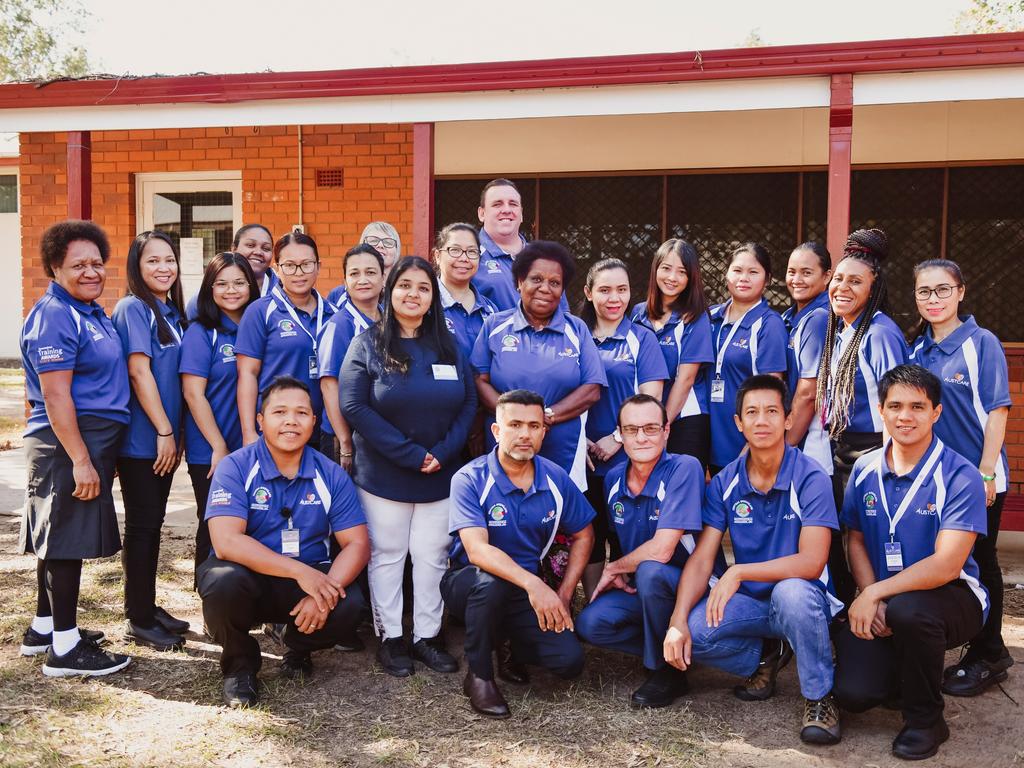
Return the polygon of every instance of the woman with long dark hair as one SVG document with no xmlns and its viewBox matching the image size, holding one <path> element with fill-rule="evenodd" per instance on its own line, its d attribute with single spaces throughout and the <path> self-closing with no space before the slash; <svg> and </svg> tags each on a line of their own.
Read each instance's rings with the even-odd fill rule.
<svg viewBox="0 0 1024 768">
<path fill-rule="evenodd" d="M 439 585 L 447 566 L 450 481 L 458 467 L 477 403 L 472 372 L 445 323 L 436 277 L 432 266 L 420 257 L 405 257 L 396 264 L 385 286 L 384 314 L 381 322 L 352 340 L 342 366 L 340 384 L 342 412 L 352 429 L 355 448 L 353 475 L 368 523 L 371 545 L 369 580 L 375 631 L 382 640 L 376 656 L 387 673 L 401 677 L 414 674 L 413 658 L 436 671 L 455 672 L 459 664 L 446 652 L 440 632 L 443 607 Z M 405 643 L 402 624 L 403 576 L 407 556 L 412 558 L 413 600 L 413 640 L 411 651 Z"/>
<path fill-rule="evenodd" d="M 207 266 L 197 297 L 197 321 L 192 323 L 183 337 L 179 369 L 184 397 L 187 407 L 185 426 L 185 447 L 188 470 L 197 504 L 198 521 L 194 567 L 196 571 L 210 553 L 210 539 L 205 514 L 211 478 L 218 463 L 228 454 L 243 447 L 237 407 L 237 372 L 234 347 L 240 320 L 245 310 L 260 293 L 248 259 L 237 253 L 223 252 L 214 257 Z"/>
<path fill-rule="evenodd" d="M 156 579 L 161 532 L 173 476 L 182 456 L 183 401 L 179 373 L 182 335 L 185 327 L 178 251 L 168 235 L 158 231 L 141 232 L 131 244 L 127 258 L 128 294 L 118 302 L 111 317 L 127 359 L 131 390 L 129 427 L 116 464 L 125 508 L 123 563 L 125 584 L 126 637 L 161 651 L 182 647 L 189 623 L 174 617 L 156 604 Z"/>
<path fill-rule="evenodd" d="M 710 424 L 706 364 L 713 362 L 714 356 L 707 302 L 697 253 L 693 245 L 683 239 L 671 238 L 661 245 L 652 261 L 646 301 L 635 306 L 631 316 L 633 322 L 652 330 L 660 344 L 669 375 L 663 394 L 671 429 L 668 445 L 668 452 L 695 456 L 707 469 L 710 449 Z"/>
<path fill-rule="evenodd" d="M 266 295 L 281 282 L 272 269 L 274 239 L 270 231 L 265 225 L 257 223 L 243 224 L 234 234 L 232 244 L 232 252 L 239 254 L 248 262 L 255 279 L 258 290 L 254 298 Z M 190 323 L 198 318 L 198 293 L 189 300 L 186 311 L 187 317 Z"/>
<path fill-rule="evenodd" d="M 1007 362 L 1001 343 L 993 333 L 979 326 L 973 316 L 959 313 L 967 288 L 959 264 L 949 260 L 932 258 L 915 266 L 915 299 L 921 318 L 921 333 L 911 346 L 910 361 L 929 369 L 940 380 L 942 412 L 934 427 L 935 435 L 978 468 L 984 482 L 987 510 L 987 534 L 975 542 L 973 556 L 979 568 L 981 584 L 987 589 L 991 608 L 981 632 L 971 640 L 961 661 L 945 670 L 942 691 L 951 695 L 974 696 L 1007 678 L 1007 668 L 1013 664 L 1001 634 L 1003 611 L 1003 577 L 998 561 L 996 545 L 1008 486 L 1008 466 L 1004 442 L 1010 403 Z"/>
</svg>

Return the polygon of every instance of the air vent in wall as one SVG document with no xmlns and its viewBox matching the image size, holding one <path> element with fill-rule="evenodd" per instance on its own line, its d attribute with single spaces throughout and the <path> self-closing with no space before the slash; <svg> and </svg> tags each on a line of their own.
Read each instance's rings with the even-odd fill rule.
<svg viewBox="0 0 1024 768">
<path fill-rule="evenodd" d="M 331 168 L 327 169 L 316 169 L 316 186 L 319 188 L 341 188 L 344 184 L 344 171 L 340 168 Z"/>
</svg>

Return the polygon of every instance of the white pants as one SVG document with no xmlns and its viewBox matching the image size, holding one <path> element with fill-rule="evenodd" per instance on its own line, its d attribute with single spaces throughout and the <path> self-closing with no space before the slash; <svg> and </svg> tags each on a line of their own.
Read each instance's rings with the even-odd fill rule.
<svg viewBox="0 0 1024 768">
<path fill-rule="evenodd" d="M 414 640 L 435 637 L 440 632 L 443 608 L 439 585 L 446 568 L 451 537 L 448 532 L 449 499 L 426 503 L 410 503 L 387 500 L 359 488 L 358 493 L 367 520 L 371 549 L 368 571 L 370 595 L 376 635 L 386 638 L 394 638 L 403 636 L 403 583 L 406 557 L 411 554 L 413 569 L 413 628 Z"/>
</svg>

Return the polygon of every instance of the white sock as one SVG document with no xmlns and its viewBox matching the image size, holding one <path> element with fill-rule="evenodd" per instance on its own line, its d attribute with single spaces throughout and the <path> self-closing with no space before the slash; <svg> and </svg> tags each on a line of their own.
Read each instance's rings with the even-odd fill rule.
<svg viewBox="0 0 1024 768">
<path fill-rule="evenodd" d="M 44 635 L 52 633 L 53 629 L 53 621 L 52 616 L 35 616 L 32 621 L 31 628 L 36 632 Z"/>
<path fill-rule="evenodd" d="M 53 635 L 52 645 L 54 653 L 59 656 L 63 656 L 72 650 L 78 643 L 81 638 L 78 627 L 71 628 L 73 629 L 60 631 L 54 630 Z"/>
</svg>

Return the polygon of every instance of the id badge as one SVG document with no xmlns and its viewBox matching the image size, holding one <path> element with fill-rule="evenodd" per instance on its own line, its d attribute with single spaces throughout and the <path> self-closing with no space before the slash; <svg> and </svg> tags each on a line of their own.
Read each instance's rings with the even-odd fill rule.
<svg viewBox="0 0 1024 768">
<path fill-rule="evenodd" d="M 310 355 L 308 359 L 309 375 L 312 378 L 318 378 L 318 357 L 315 355 Z"/>
<path fill-rule="evenodd" d="M 449 380 L 454 381 L 458 380 L 458 373 L 455 365 L 433 364 L 432 367 L 433 376 L 435 380 Z"/>
<path fill-rule="evenodd" d="M 887 570 L 891 572 L 897 572 L 903 570 L 903 566 L 901 546 L 901 542 L 890 542 L 884 544 L 884 551 L 886 562 Z"/>
<path fill-rule="evenodd" d="M 289 528 L 281 531 L 281 550 L 283 555 L 294 557 L 298 557 L 300 553 L 300 529 Z"/>
<path fill-rule="evenodd" d="M 710 400 L 716 403 L 723 403 L 725 400 L 725 383 L 723 379 L 717 378 L 711 381 Z"/>
</svg>

